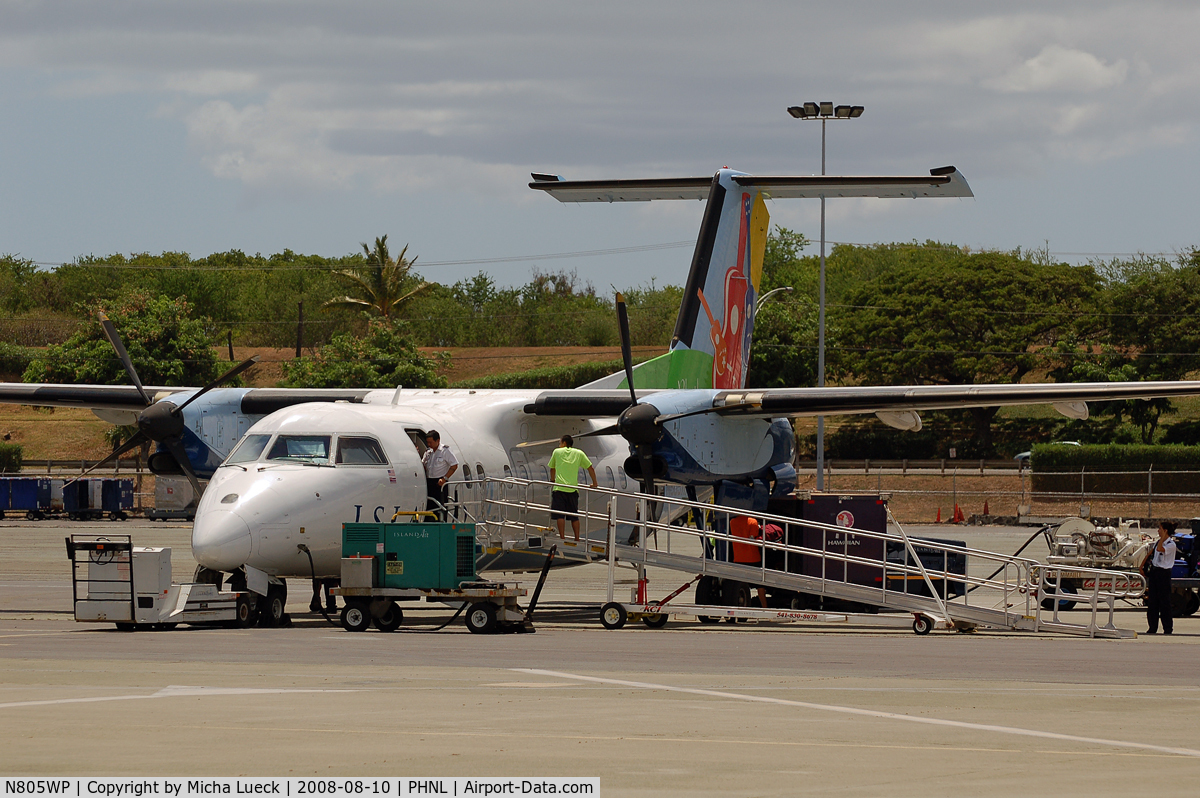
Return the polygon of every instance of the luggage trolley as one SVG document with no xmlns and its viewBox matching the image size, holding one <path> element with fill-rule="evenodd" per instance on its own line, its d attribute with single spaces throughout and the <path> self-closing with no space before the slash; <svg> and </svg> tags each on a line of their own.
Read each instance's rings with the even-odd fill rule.
<svg viewBox="0 0 1200 798">
<path fill-rule="evenodd" d="M 112 622 L 121 631 L 174 629 L 177 624 L 221 624 L 234 627 L 249 627 L 255 619 L 254 604 L 249 593 L 236 591 L 221 591 L 216 585 L 205 583 L 172 583 L 171 548 L 134 547 L 128 535 L 73 535 L 66 538 L 67 557 L 71 562 L 74 618 L 80 622 Z"/>
</svg>

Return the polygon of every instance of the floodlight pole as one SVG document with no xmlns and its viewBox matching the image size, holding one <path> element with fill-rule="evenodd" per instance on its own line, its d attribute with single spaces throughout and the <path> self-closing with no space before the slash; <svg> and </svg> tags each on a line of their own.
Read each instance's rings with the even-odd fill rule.
<svg viewBox="0 0 1200 798">
<path fill-rule="evenodd" d="M 825 384 L 826 293 L 825 222 L 825 194 L 820 196 L 820 237 L 819 270 L 818 371 L 818 387 L 823 388 Z M 817 418 L 816 488 L 819 492 L 824 490 L 824 416 L 820 414 Z M 823 177 L 826 173 L 826 118 L 822 116 L 821 157 L 821 173 Z"/>
<path fill-rule="evenodd" d="M 798 119 L 811 119 L 820 118 L 822 124 L 821 143 L 821 176 L 826 175 L 826 123 L 829 118 L 843 119 L 856 118 L 862 114 L 863 106 L 839 106 L 835 109 L 831 101 L 788 107 L 789 114 Z M 818 387 L 825 387 L 826 289 L 825 224 L 825 196 L 822 192 L 820 196 L 820 250 L 818 314 Z M 816 488 L 819 492 L 824 490 L 824 415 L 817 415 Z"/>
</svg>

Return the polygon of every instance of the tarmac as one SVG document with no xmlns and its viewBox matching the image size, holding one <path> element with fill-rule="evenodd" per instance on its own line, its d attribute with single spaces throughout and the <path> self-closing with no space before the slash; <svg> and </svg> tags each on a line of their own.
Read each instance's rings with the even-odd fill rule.
<svg viewBox="0 0 1200 798">
<path fill-rule="evenodd" d="M 289 628 L 241 630 L 183 627 L 167 632 L 118 633 L 112 625 L 74 623 L 64 537 L 72 533 L 133 534 L 135 545 L 171 545 L 177 581 L 191 575 L 188 525 L 174 524 L 0 520 L 0 774 L 9 775 L 138 776 L 595 776 L 609 796 L 940 795 L 1196 795 L 1200 766 L 1200 617 L 1178 618 L 1174 635 L 1111 641 L 1007 632 L 915 634 L 866 626 L 672 623 L 657 631 L 635 624 L 610 632 L 597 623 L 606 572 L 598 565 L 553 571 L 536 615 L 537 634 L 472 636 L 459 621 L 440 632 L 349 633 L 308 612 L 308 585 L 290 583 Z M 918 527 L 908 533 L 965 540 L 971 545 L 1009 554 L 1033 532 L 1028 528 Z M 430 629 L 452 615 L 442 606 L 406 612 L 406 629 Z M 652 573 L 652 595 L 666 594 L 687 577 Z M 1143 632 L 1145 613 L 1130 606 L 1117 625 Z"/>
</svg>

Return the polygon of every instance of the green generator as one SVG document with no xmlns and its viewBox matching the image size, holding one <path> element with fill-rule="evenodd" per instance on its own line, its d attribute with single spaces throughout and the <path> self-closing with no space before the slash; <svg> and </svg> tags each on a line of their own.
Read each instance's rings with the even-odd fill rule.
<svg viewBox="0 0 1200 798">
<path fill-rule="evenodd" d="M 342 558 L 375 557 L 375 586 L 385 588 L 453 589 L 465 582 L 477 582 L 475 525 L 464 523 L 344 523 L 343 528 Z"/>
</svg>

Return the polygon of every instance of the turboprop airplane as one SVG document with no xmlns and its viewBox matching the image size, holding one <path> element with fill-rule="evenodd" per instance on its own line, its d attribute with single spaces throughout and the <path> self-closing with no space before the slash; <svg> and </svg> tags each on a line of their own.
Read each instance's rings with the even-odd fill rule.
<svg viewBox="0 0 1200 798">
<path fill-rule="evenodd" d="M 422 431 L 436 427 L 464 466 L 453 487 L 460 501 L 482 497 L 487 476 L 546 478 L 547 440 L 571 432 L 595 465 L 601 485 L 621 491 L 655 493 L 657 482 L 711 489 L 722 504 L 762 510 L 771 492 L 788 492 L 795 483 L 793 436 L 788 417 L 872 413 L 896 428 L 919 430 L 921 410 L 1044 403 L 1073 418 L 1087 418 L 1087 401 L 1200 395 L 1200 382 L 841 387 L 758 390 L 744 387 L 769 222 L 766 200 L 799 197 L 970 197 L 968 184 L 952 166 L 914 177 L 763 177 L 722 169 L 709 179 L 572 181 L 536 173 L 530 186 L 565 202 L 699 199 L 707 202 L 669 352 L 633 368 L 623 302 L 617 302 L 622 324 L 623 371 L 573 391 L 449 390 L 322 391 L 219 388 L 220 380 L 201 389 L 143 389 L 113 331 L 109 334 L 137 388 L 113 386 L 0 385 L 0 402 L 89 407 L 107 420 L 135 418 L 141 431 L 186 475 L 212 477 L 197 509 L 192 538 L 194 559 L 213 576 L 225 573 L 268 599 L 268 616 L 281 612 L 287 578 L 338 576 L 341 523 L 389 519 L 395 511 L 424 509 L 426 497 L 420 460 Z M 480 563 L 481 569 L 525 569 L 532 564 L 506 556 Z M 226 443 L 241 440 L 231 453 Z"/>
</svg>

